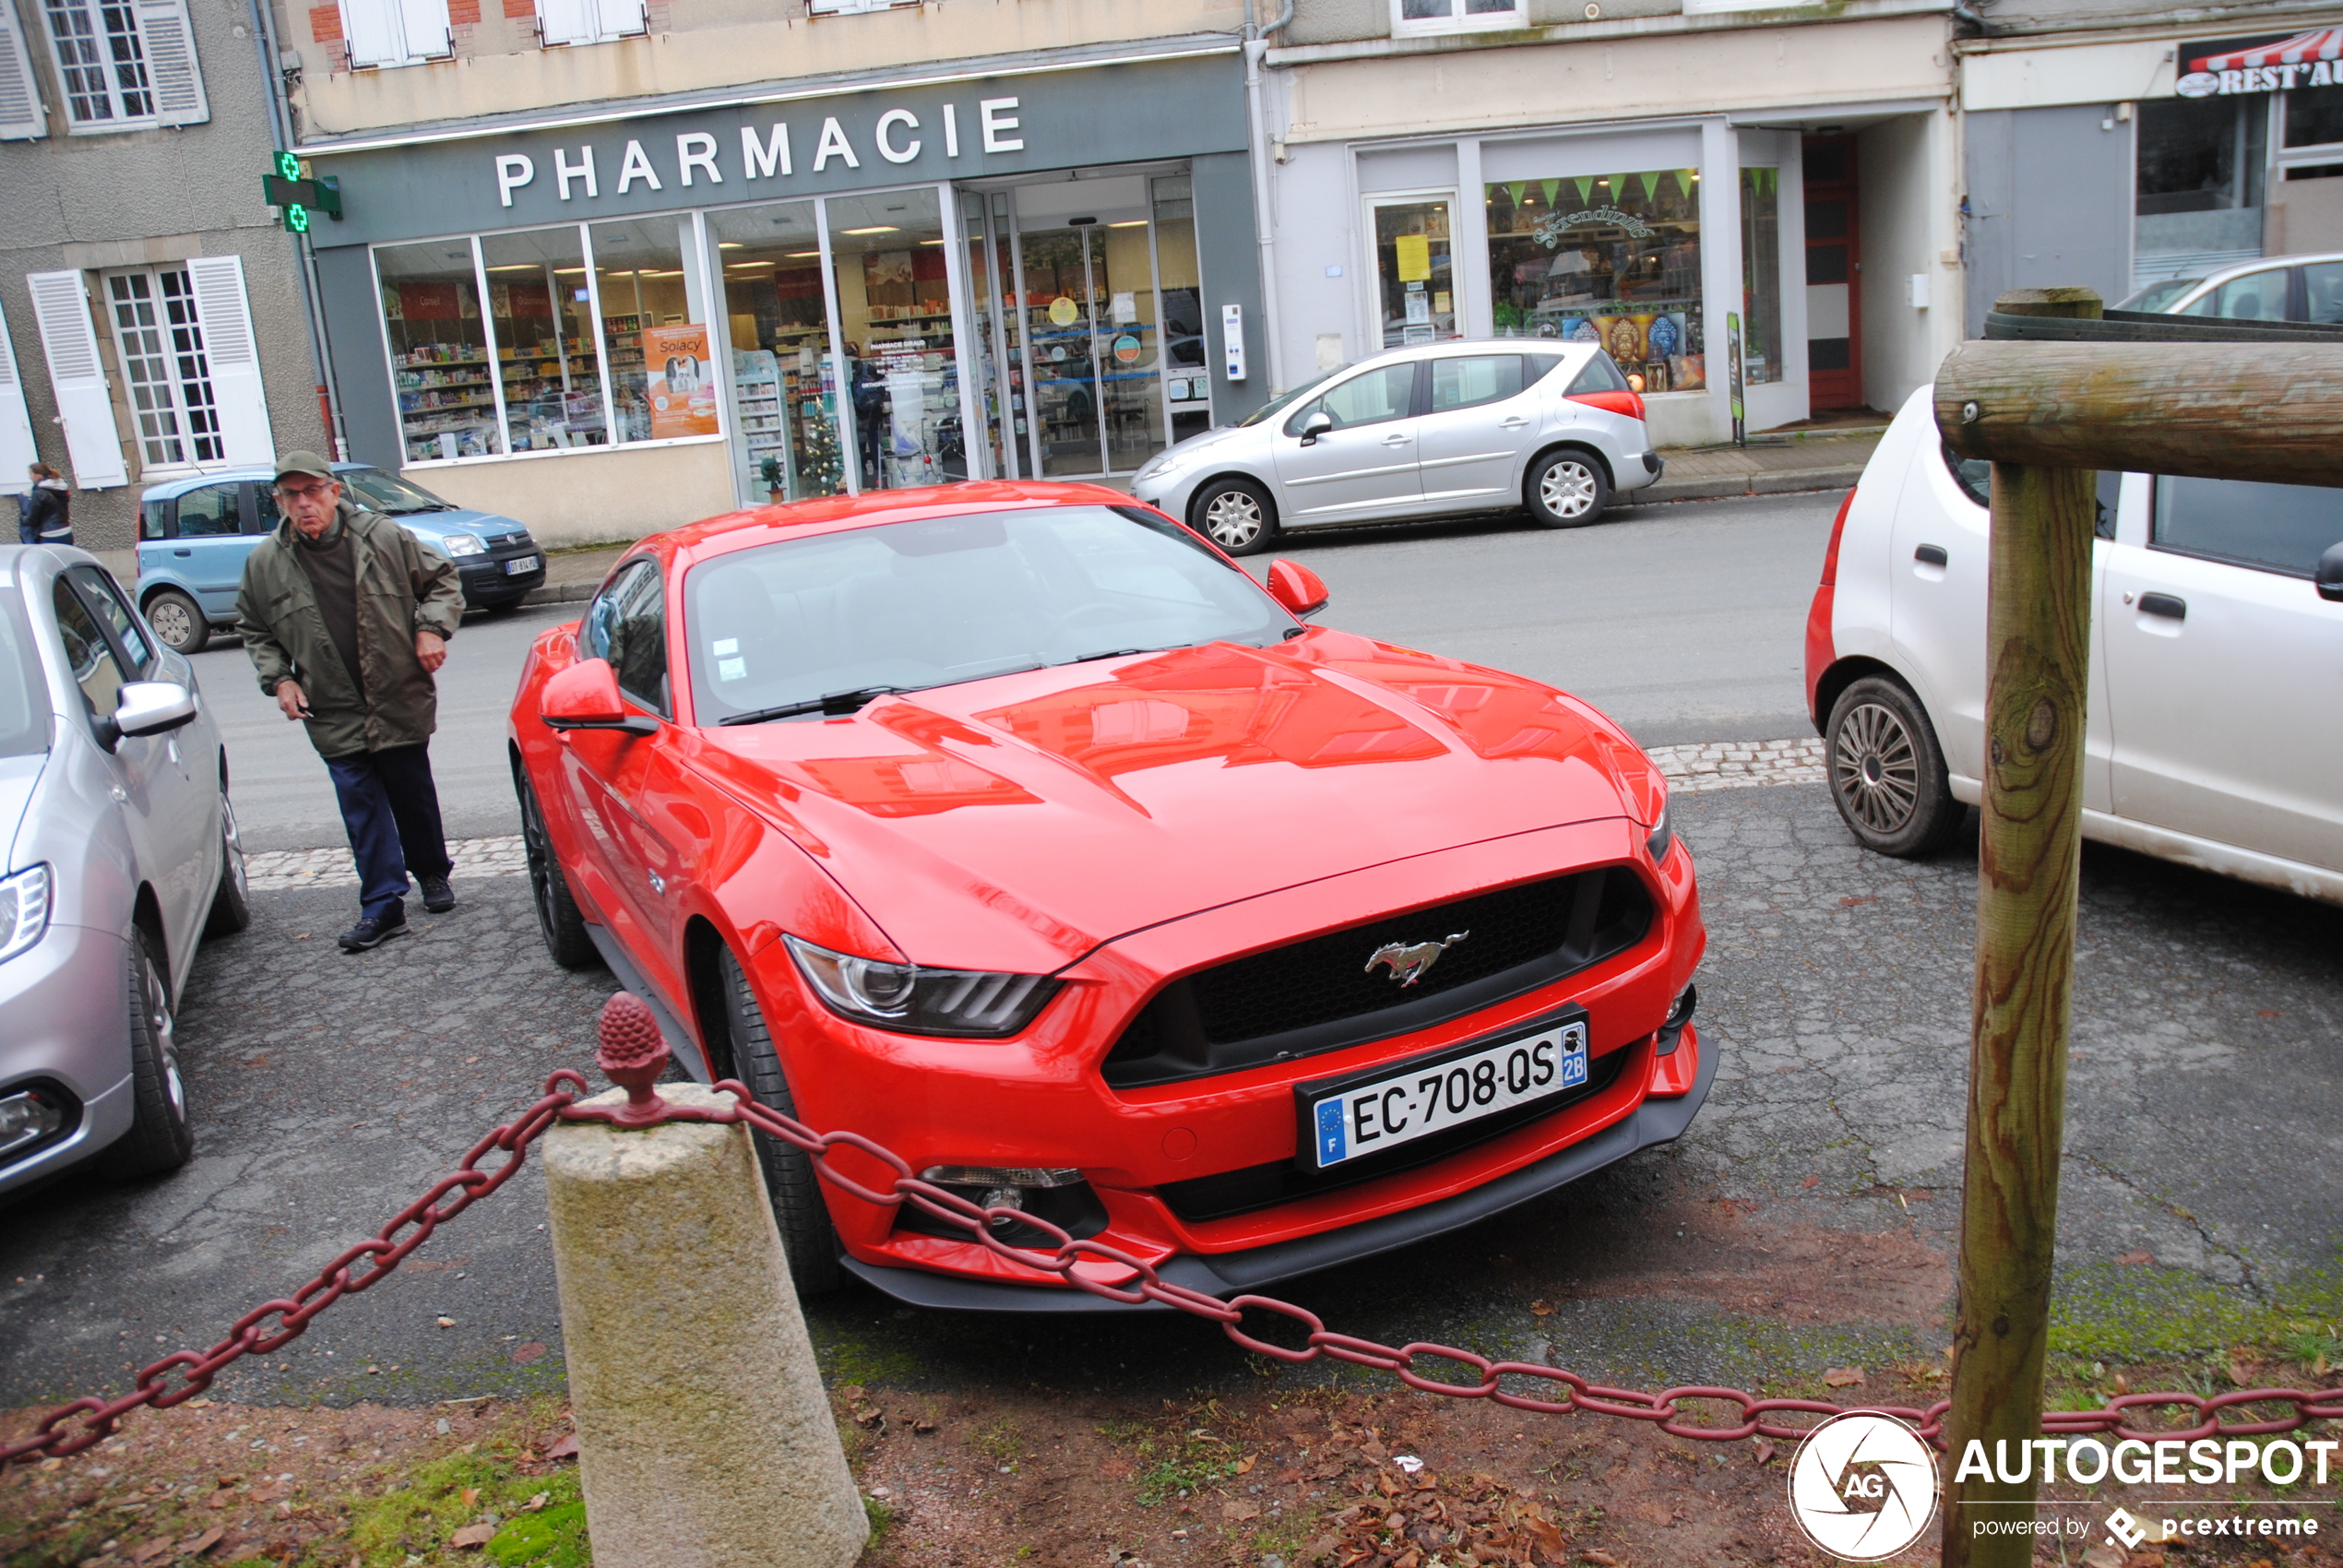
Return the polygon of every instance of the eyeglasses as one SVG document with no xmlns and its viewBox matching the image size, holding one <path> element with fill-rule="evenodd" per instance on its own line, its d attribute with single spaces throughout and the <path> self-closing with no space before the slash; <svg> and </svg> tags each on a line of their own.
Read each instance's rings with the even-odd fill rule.
<svg viewBox="0 0 2343 1568">
<path fill-rule="evenodd" d="M 294 501 L 325 494 L 339 488 L 337 483 L 330 482 L 295 488 L 280 484 L 275 487 L 275 493 L 280 500 Z"/>
</svg>

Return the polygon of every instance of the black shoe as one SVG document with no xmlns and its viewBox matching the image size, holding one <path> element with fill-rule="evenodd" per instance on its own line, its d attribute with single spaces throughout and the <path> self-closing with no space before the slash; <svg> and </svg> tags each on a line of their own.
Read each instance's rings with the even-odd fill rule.
<svg viewBox="0 0 2343 1568">
<path fill-rule="evenodd" d="M 336 940 L 345 952 L 356 953 L 371 949 L 394 937 L 407 934 L 408 929 L 403 909 L 395 907 L 387 915 L 379 918 L 363 916 Z"/>
<path fill-rule="evenodd" d="M 422 893 L 423 907 L 428 912 L 444 913 L 455 908 L 456 898 L 447 876 L 421 875 L 417 878 Z"/>
</svg>

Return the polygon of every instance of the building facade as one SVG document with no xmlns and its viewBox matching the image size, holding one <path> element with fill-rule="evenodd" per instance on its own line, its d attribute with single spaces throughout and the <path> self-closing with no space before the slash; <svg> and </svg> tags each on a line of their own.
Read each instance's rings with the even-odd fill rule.
<svg viewBox="0 0 2343 1568">
<path fill-rule="evenodd" d="M 1263 55 L 1276 379 L 1286 383 L 1388 346 L 1455 336 L 1599 339 L 1644 386 L 1655 440 L 1666 445 L 1727 439 L 1733 426 L 1731 366 L 1738 358 L 1747 429 L 1801 422 L 1819 409 L 1890 408 L 1925 381 L 1960 335 L 1959 161 L 1952 16 L 1944 1 L 1860 0 L 1826 7 L 1769 8 L 1727 0 L 1302 0 Z"/>
<path fill-rule="evenodd" d="M 2083 282 L 2114 303 L 2148 285 L 2266 255 L 2343 251 L 2343 7 L 2284 3 L 2152 9 L 2038 0 L 2023 9 L 2006 4 L 1983 9 L 1984 34 L 1959 42 L 1967 141 L 1967 235 L 1976 279 L 1968 308 L 1972 333 L 1998 291 L 2010 287 Z"/>
<path fill-rule="evenodd" d="M 142 0 L 132 6 L 84 0 L 0 1 L 0 493 L 21 493 L 29 462 L 48 461 L 71 482 L 77 541 L 128 563 L 146 483 L 269 459 L 277 444 L 323 445 L 327 435 L 296 244 L 264 201 L 260 184 L 277 140 L 261 11 L 238 0 Z"/>
<path fill-rule="evenodd" d="M 743 505 L 995 476 L 1108 480 L 1132 472 L 1171 441 L 1243 414 L 1267 397 L 1241 4 L 1231 0 L 958 0 L 899 6 L 837 0 L 751 8 L 686 0 L 506 0 L 499 18 L 456 0 L 339 0 L 279 18 L 300 35 L 302 153 L 340 181 L 347 220 L 315 236 L 325 319 L 351 450 L 458 501 L 519 517 L 548 541 L 631 536 Z"/>
</svg>

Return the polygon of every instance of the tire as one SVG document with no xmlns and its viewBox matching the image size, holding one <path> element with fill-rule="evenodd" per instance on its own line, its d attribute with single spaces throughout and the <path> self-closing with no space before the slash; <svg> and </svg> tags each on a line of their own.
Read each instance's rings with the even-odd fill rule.
<svg viewBox="0 0 2343 1568">
<path fill-rule="evenodd" d="M 248 877 L 241 838 L 229 792 L 223 783 L 220 793 L 221 830 L 223 854 L 220 876 L 202 934 L 207 941 L 244 931 L 251 922 Z"/>
<path fill-rule="evenodd" d="M 1189 514 L 1194 527 L 1227 553 L 1233 556 L 1255 554 L 1271 547 L 1279 534 L 1274 506 L 1266 492 L 1256 483 L 1238 477 L 1213 481 L 1200 490 L 1191 503 Z"/>
<path fill-rule="evenodd" d="M 98 1158 L 101 1173 L 116 1179 L 134 1179 L 164 1173 L 184 1165 L 194 1153 L 194 1138 L 187 1114 L 185 1089 L 176 1052 L 175 1021 L 157 945 L 151 937 L 139 931 L 130 945 L 127 994 L 135 1120 L 130 1130 Z"/>
<path fill-rule="evenodd" d="M 753 1136 L 792 1277 L 802 1299 L 831 1293 L 841 1285 L 843 1273 L 838 1261 L 842 1252 L 811 1156 L 760 1131 Z M 796 1120 L 793 1099 L 761 1011 L 743 968 L 728 947 L 719 957 L 726 1024 L 734 1070 L 760 1104 Z"/>
<path fill-rule="evenodd" d="M 1859 841 L 1876 852 L 1909 859 L 1925 858 L 1944 849 L 1963 826 L 1967 807 L 1952 795 L 1940 744 L 1920 702 L 1900 682 L 1872 675 L 1852 683 L 1834 703 L 1827 729 L 1826 772 L 1840 815 Z"/>
<path fill-rule="evenodd" d="M 146 617 L 161 641 L 176 652 L 187 657 L 201 652 L 208 645 L 211 635 L 208 619 L 195 600 L 178 589 L 163 588 L 149 598 L 144 606 Z"/>
<path fill-rule="evenodd" d="M 549 955 L 561 968 L 576 970 L 600 961 L 600 956 L 553 852 L 535 792 L 517 763 L 515 766 L 515 784 L 522 820 L 525 853 L 533 905 Z"/>
<path fill-rule="evenodd" d="M 1565 448 L 1544 455 L 1531 465 L 1525 485 L 1525 502 L 1532 520 L 1541 527 L 1556 529 L 1582 527 L 1596 521 L 1610 503 L 1610 481 L 1600 461 L 1582 449 Z"/>
</svg>

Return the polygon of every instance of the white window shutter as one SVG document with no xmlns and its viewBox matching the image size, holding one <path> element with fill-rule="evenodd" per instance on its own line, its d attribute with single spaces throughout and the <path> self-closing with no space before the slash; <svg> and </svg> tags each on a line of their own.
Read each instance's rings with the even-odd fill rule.
<svg viewBox="0 0 2343 1568">
<path fill-rule="evenodd" d="M 82 489 L 108 488 L 127 483 L 127 473 L 81 272 L 70 270 L 30 274 L 28 279 L 76 485 Z"/>
<path fill-rule="evenodd" d="M 196 304 L 226 461 L 232 465 L 268 464 L 274 460 L 275 449 L 240 256 L 194 257 L 187 264 Z"/>
<path fill-rule="evenodd" d="M 408 59 L 398 9 L 398 0 L 341 0 L 342 30 L 353 67 L 404 65 Z"/>
<path fill-rule="evenodd" d="M 596 12 L 596 0 L 536 0 L 541 42 L 548 46 L 593 42 L 599 34 L 600 24 Z"/>
<path fill-rule="evenodd" d="M 645 0 L 596 0 L 599 11 L 599 36 L 604 39 L 613 39 L 641 34 L 647 30 Z"/>
<path fill-rule="evenodd" d="M 137 16 L 155 97 L 157 119 L 163 125 L 200 124 L 210 118 L 184 0 L 138 0 Z"/>
<path fill-rule="evenodd" d="M 23 27 L 11 0 L 0 0 L 0 140 L 38 139 L 47 136 L 46 119 L 37 80 L 32 70 Z"/>
<path fill-rule="evenodd" d="M 447 0 L 394 0 L 399 11 L 408 60 L 413 61 L 446 57 L 452 53 L 452 35 Z"/>
<path fill-rule="evenodd" d="M 0 313 L 0 493 L 23 493 L 30 485 L 25 470 L 38 459 L 38 450 L 4 313 Z"/>
</svg>

